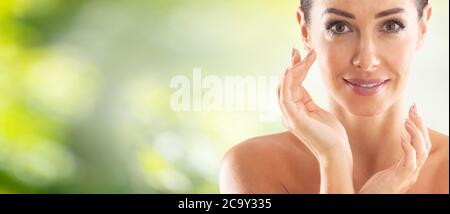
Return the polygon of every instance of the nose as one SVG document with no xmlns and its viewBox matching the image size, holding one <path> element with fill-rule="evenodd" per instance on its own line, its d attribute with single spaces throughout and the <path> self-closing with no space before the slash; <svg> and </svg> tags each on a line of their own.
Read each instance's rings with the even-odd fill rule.
<svg viewBox="0 0 450 214">
<path fill-rule="evenodd" d="M 376 50 L 376 46 L 373 40 L 369 37 L 365 37 L 367 38 L 362 39 L 355 55 L 352 61 L 352 64 L 359 69 L 365 71 L 373 71 L 377 70 L 380 64 L 380 60 L 377 55 Z"/>
</svg>

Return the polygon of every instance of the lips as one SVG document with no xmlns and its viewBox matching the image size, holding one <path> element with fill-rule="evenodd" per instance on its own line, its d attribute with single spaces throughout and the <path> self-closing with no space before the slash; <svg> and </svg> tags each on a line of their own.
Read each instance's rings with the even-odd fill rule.
<svg viewBox="0 0 450 214">
<path fill-rule="evenodd" d="M 343 79 L 347 86 L 349 86 L 352 90 L 354 92 L 360 95 L 365 96 L 371 96 L 376 94 L 383 89 L 385 85 L 389 82 L 389 79 L 380 79 L 382 78 L 376 79 L 361 79 L 351 78 L 347 79 L 345 78 Z"/>
</svg>

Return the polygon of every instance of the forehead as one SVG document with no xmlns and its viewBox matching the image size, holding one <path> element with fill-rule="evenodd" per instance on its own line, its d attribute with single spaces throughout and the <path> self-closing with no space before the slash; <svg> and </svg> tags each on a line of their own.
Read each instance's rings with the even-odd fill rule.
<svg viewBox="0 0 450 214">
<path fill-rule="evenodd" d="M 358 17 L 365 17 L 369 16 L 372 17 L 381 11 L 388 10 L 394 8 L 402 8 L 407 15 L 412 15 L 417 13 L 416 7 L 415 0 L 317 0 L 313 2 L 313 12 L 321 15 L 324 11 L 330 8 L 333 8 L 341 10 L 346 11 L 352 14 L 358 19 Z"/>
</svg>

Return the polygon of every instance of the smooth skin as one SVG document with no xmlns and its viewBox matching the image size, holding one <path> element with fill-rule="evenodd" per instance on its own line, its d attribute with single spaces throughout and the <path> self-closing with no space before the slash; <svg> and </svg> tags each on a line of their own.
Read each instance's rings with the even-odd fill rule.
<svg viewBox="0 0 450 214">
<path fill-rule="evenodd" d="M 249 139 L 235 146 L 227 152 L 222 162 L 220 174 L 220 193 L 359 193 L 363 194 L 380 193 L 449 193 L 448 137 L 426 127 L 416 105 L 411 105 L 404 113 L 403 95 L 414 53 L 418 49 L 423 45 L 432 11 L 431 5 L 426 6 L 423 11 L 423 17 L 419 20 L 414 0 L 384 0 L 380 1 L 364 0 L 325 0 L 313 2 L 309 26 L 304 20 L 304 13 L 299 9 L 297 16 L 301 29 L 303 41 L 310 51 L 303 60 L 297 48 L 292 51 L 291 64 L 285 71 L 278 93 L 280 107 L 287 132 Z M 316 105 L 302 84 L 313 62 L 318 63 L 322 77 L 330 95 L 330 109 L 326 110 Z M 373 96 L 363 96 L 355 93 L 344 83 L 343 78 L 389 78 L 388 82 L 383 90 Z"/>
</svg>

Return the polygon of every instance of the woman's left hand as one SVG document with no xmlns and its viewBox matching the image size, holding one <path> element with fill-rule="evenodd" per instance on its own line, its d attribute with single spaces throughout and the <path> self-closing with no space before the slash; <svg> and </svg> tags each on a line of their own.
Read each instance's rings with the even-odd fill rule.
<svg viewBox="0 0 450 214">
<path fill-rule="evenodd" d="M 406 193 L 415 183 L 419 175 L 421 169 L 428 157 L 431 147 L 431 142 L 429 136 L 428 131 L 421 118 L 418 114 L 416 105 L 415 104 L 410 108 L 409 113 L 404 125 L 410 137 L 411 141 L 409 142 L 402 138 L 402 146 L 404 153 L 403 158 L 391 167 L 375 174 L 365 183 L 359 192 L 361 194 L 371 194 L 376 193 L 387 194 Z"/>
</svg>

